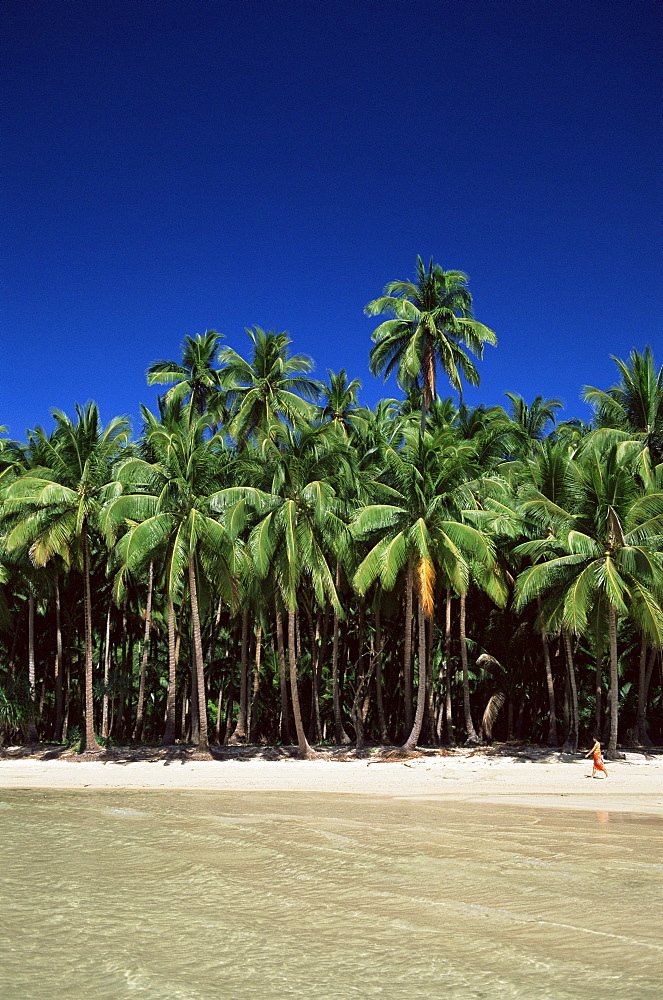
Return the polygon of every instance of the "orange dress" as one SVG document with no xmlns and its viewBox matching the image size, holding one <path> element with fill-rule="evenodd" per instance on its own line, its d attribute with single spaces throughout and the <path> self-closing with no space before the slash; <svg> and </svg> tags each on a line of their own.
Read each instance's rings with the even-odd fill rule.
<svg viewBox="0 0 663 1000">
<path fill-rule="evenodd" d="M 601 751 L 602 750 L 598 749 L 593 752 L 593 765 L 594 769 L 601 771 L 607 774 L 607 771 L 604 765 L 604 762 Z"/>
</svg>

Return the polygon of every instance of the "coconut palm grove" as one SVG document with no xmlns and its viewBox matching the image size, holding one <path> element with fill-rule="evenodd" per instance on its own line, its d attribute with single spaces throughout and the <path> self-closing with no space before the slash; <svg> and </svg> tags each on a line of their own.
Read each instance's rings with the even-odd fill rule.
<svg viewBox="0 0 663 1000">
<path fill-rule="evenodd" d="M 376 321 L 369 365 L 375 376 L 396 376 L 402 399 L 383 398 L 373 410 L 359 404 L 360 382 L 344 369 L 315 378 L 313 360 L 297 351 L 286 332 L 249 328 L 243 353 L 229 348 L 217 331 L 185 337 L 179 360 L 156 359 L 146 373 L 147 384 L 163 387 L 156 413 L 144 406 L 138 436 L 121 416 L 104 425 L 94 401 L 54 415 L 55 430 L 31 429 L 25 441 L 0 440 L 0 742 L 51 741 L 93 754 L 117 743 L 192 744 L 202 756 L 216 743 L 296 743 L 300 755 L 313 758 L 322 744 L 395 744 L 406 754 L 418 746 L 528 740 L 573 750 L 596 734 L 610 749 L 663 742 L 663 375 L 649 347 L 614 360 L 614 385 L 577 387 L 595 413 L 589 425 L 561 419 L 559 400 L 506 393 L 505 406 L 465 406 L 462 385 L 479 385 L 485 345 L 498 349 L 496 332 L 474 317 L 467 275 L 418 259 L 414 280 L 392 280 L 365 309 Z"/>
</svg>

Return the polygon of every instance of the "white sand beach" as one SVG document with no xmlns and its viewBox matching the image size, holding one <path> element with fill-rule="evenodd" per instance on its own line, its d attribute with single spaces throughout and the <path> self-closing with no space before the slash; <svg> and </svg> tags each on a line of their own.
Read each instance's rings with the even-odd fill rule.
<svg viewBox="0 0 663 1000">
<path fill-rule="evenodd" d="M 0 789 L 122 789 L 197 790 L 227 792 L 304 792 L 459 800 L 497 804 L 642 813 L 663 816 L 663 755 L 626 752 L 624 760 L 608 762 L 609 778 L 591 778 L 592 762 L 577 755 L 536 748 L 511 754 L 503 749 L 499 754 L 462 750 L 440 756 L 433 751 L 407 761 L 383 762 L 375 759 L 333 760 L 266 759 L 260 748 L 237 748 L 224 760 L 198 761 L 185 758 L 134 760 L 130 757 L 87 762 L 68 759 L 0 758 Z"/>
</svg>

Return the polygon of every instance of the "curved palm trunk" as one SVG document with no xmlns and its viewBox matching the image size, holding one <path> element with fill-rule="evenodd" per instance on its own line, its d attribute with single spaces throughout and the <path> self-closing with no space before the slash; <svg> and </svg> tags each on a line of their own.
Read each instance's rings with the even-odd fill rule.
<svg viewBox="0 0 663 1000">
<path fill-rule="evenodd" d="M 111 654 L 110 651 L 110 633 L 112 602 L 109 600 L 106 618 L 105 640 L 104 653 L 104 691 L 102 705 L 102 737 L 107 739 L 109 735 L 109 726 L 108 722 L 109 708 L 108 686 L 110 671 Z"/>
<path fill-rule="evenodd" d="M 89 544 L 87 521 L 84 519 L 82 527 L 83 558 L 84 594 L 85 665 L 85 752 L 97 753 L 102 751 L 102 747 L 98 744 L 94 729 L 93 700 L 93 664 L 92 641 L 91 602 Z"/>
<path fill-rule="evenodd" d="M 363 598 L 359 601 L 359 617 L 357 629 L 358 635 L 358 641 L 357 658 L 355 664 L 355 691 L 351 707 L 352 724 L 355 730 L 355 745 L 357 750 L 361 750 L 365 744 L 365 737 L 364 722 L 365 716 L 362 710 L 362 703 L 366 686 L 366 672 L 363 665 L 364 655 L 365 605 Z"/>
<path fill-rule="evenodd" d="M 410 732 L 413 726 L 412 665 L 412 625 L 413 603 L 413 564 L 411 556 L 407 564 L 406 578 L 405 609 L 404 654 L 403 664 L 404 682 L 404 704 L 405 726 L 406 732 Z"/>
<path fill-rule="evenodd" d="M 376 698 L 378 721 L 381 742 L 386 743 L 388 739 L 388 734 L 385 715 L 383 695 L 382 676 L 383 640 L 382 634 L 380 610 L 378 606 L 375 612 L 375 634 L 376 656 L 375 676 Z"/>
<path fill-rule="evenodd" d="M 166 715 L 166 725 L 161 745 L 168 746 L 174 745 L 176 728 L 176 677 L 177 659 L 176 636 L 174 604 L 172 598 L 168 594 L 168 652 L 169 670 Z"/>
<path fill-rule="evenodd" d="M 132 736 L 132 741 L 138 741 L 142 739 L 144 723 L 144 703 L 146 670 L 149 653 L 153 588 L 153 562 L 150 561 L 149 568 L 144 635 L 137 708 L 136 720 Z"/>
<path fill-rule="evenodd" d="M 549 705 L 548 718 L 548 730 L 547 743 L 552 746 L 556 746 L 558 741 L 557 737 L 556 720 L 556 710 L 554 686 L 548 641 L 544 624 L 541 621 L 540 628 L 540 633 L 541 637 Z M 537 598 L 538 611 L 540 615 L 541 605 L 541 599 Z"/>
<path fill-rule="evenodd" d="M 595 658 L 595 672 L 594 676 L 595 698 L 594 727 L 594 731 L 597 736 L 601 729 L 602 711 L 602 652 L 597 639 L 597 644 Z"/>
<path fill-rule="evenodd" d="M 282 614 L 279 606 L 278 597 L 275 597 L 275 616 L 278 660 L 279 666 L 279 677 L 281 704 L 280 735 L 281 740 L 290 743 L 289 715 L 288 705 L 286 672 Z"/>
<path fill-rule="evenodd" d="M 426 333 L 422 363 L 423 386 L 422 391 L 421 424 L 421 433 L 425 433 L 427 413 L 436 394 L 436 381 L 435 358 L 433 341 L 431 335 Z"/>
<path fill-rule="evenodd" d="M 235 729 L 229 742 L 232 744 L 246 740 L 247 734 L 248 690 L 248 650 L 249 640 L 248 636 L 249 610 L 245 609 L 242 615 L 241 650 L 241 667 L 239 713 Z"/>
<path fill-rule="evenodd" d="M 202 645 L 199 611 L 195 573 L 194 559 L 190 556 L 188 565 L 189 577 L 194 656 L 197 693 L 199 738 L 197 752 L 209 755 L 209 750 L 205 688 Z"/>
<path fill-rule="evenodd" d="M 426 621 L 421 601 L 418 599 L 418 635 L 419 639 L 418 666 L 419 675 L 418 680 L 418 690 L 416 711 L 412 728 L 408 737 L 401 749 L 406 752 L 414 752 L 422 729 L 426 701 Z"/>
<path fill-rule="evenodd" d="M 462 593 L 459 596 L 459 623 L 463 688 L 463 700 L 466 734 L 467 732 L 467 744 L 480 744 L 471 715 L 467 650 L 466 639 L 466 595 Z"/>
<path fill-rule="evenodd" d="M 569 725 L 562 750 L 569 752 L 576 752 L 578 744 L 578 730 L 579 726 L 578 707 L 578 701 L 576 679 L 571 640 L 569 633 L 564 630 L 563 637 L 571 700 L 570 711 Z"/>
<path fill-rule="evenodd" d="M 221 726 L 223 714 L 222 712 L 223 704 L 223 697 L 225 686 L 225 678 L 223 678 L 220 684 L 218 693 L 215 732 L 215 743 L 220 745 L 221 739 Z"/>
<path fill-rule="evenodd" d="M 339 677 L 339 617 L 334 610 L 333 623 L 332 660 L 332 684 L 335 737 L 337 745 L 347 745 L 352 741 L 344 728 L 342 719 Z M 337 592 L 340 585 L 340 561 L 336 563 L 336 588 Z"/>
<path fill-rule="evenodd" d="M 254 660 L 253 681 L 251 696 L 249 702 L 247 727 L 250 741 L 254 741 L 257 724 L 257 713 L 255 710 L 259 692 L 263 629 L 262 625 L 258 625 L 256 631 L 255 656 Z"/>
<path fill-rule="evenodd" d="M 320 623 L 318 615 L 315 624 L 312 615 L 307 615 L 309 638 L 309 643 L 311 654 L 311 666 L 312 688 L 308 738 L 318 742 L 322 741 L 322 731 L 319 694 L 320 688 L 320 655 L 321 651 L 318 642 L 320 631 Z"/>
<path fill-rule="evenodd" d="M 445 620 L 445 700 L 444 705 L 446 734 L 448 745 L 455 746 L 455 739 L 453 729 L 452 703 L 451 684 L 451 591 L 447 589 L 446 599 Z"/>
<path fill-rule="evenodd" d="M 25 730 L 26 734 L 26 742 L 33 743 L 39 741 L 35 723 L 35 710 L 36 688 L 34 635 L 35 605 L 33 593 L 30 591 L 28 597 L 28 667 L 29 689 L 29 712 Z"/>
<path fill-rule="evenodd" d="M 55 602 L 56 624 L 56 649 L 55 672 L 55 724 L 54 738 L 57 743 L 62 739 L 63 715 L 63 650 L 61 620 L 61 604 L 59 580 L 59 575 L 56 571 L 55 578 Z"/>
<path fill-rule="evenodd" d="M 364 694 L 366 675 L 364 663 L 365 617 L 365 600 L 360 597 L 357 630 L 357 655 L 354 672 L 355 682 L 355 695 L 353 707 L 353 725 L 358 726 L 361 732 L 357 734 L 357 741 L 364 743 L 364 721 L 366 716 L 363 712 L 361 706 Z"/>
<path fill-rule="evenodd" d="M 295 612 L 288 610 L 288 647 L 292 704 L 299 750 L 301 755 L 308 759 L 313 759 L 318 756 L 308 743 L 303 726 L 299 699 L 296 664 Z"/>
<path fill-rule="evenodd" d="M 639 666 L 637 715 L 636 720 L 637 738 L 640 745 L 650 747 L 652 742 L 648 734 L 646 716 L 647 693 L 657 651 L 652 647 L 647 657 L 648 647 L 647 639 L 643 636 L 642 641 Z"/>
<path fill-rule="evenodd" d="M 433 685 L 432 663 L 433 631 L 434 622 L 432 616 L 426 623 L 426 725 L 424 731 L 424 741 L 432 745 L 438 745 L 438 741 L 435 724 L 435 709 Z"/>
<path fill-rule="evenodd" d="M 610 731 L 608 748 L 609 752 L 616 752 L 617 747 L 618 729 L 619 691 L 617 643 L 617 613 L 614 605 L 609 604 L 608 612 L 609 624 L 610 654 Z"/>
</svg>

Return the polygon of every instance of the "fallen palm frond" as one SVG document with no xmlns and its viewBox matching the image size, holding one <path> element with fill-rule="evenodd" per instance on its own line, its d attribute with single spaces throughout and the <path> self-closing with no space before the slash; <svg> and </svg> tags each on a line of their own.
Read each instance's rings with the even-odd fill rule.
<svg viewBox="0 0 663 1000">
<path fill-rule="evenodd" d="M 499 713 L 505 702 L 506 697 L 503 691 L 496 691 L 490 698 L 484 711 L 481 727 L 482 738 L 488 742 L 492 741 L 492 734 L 493 726 Z"/>
</svg>

